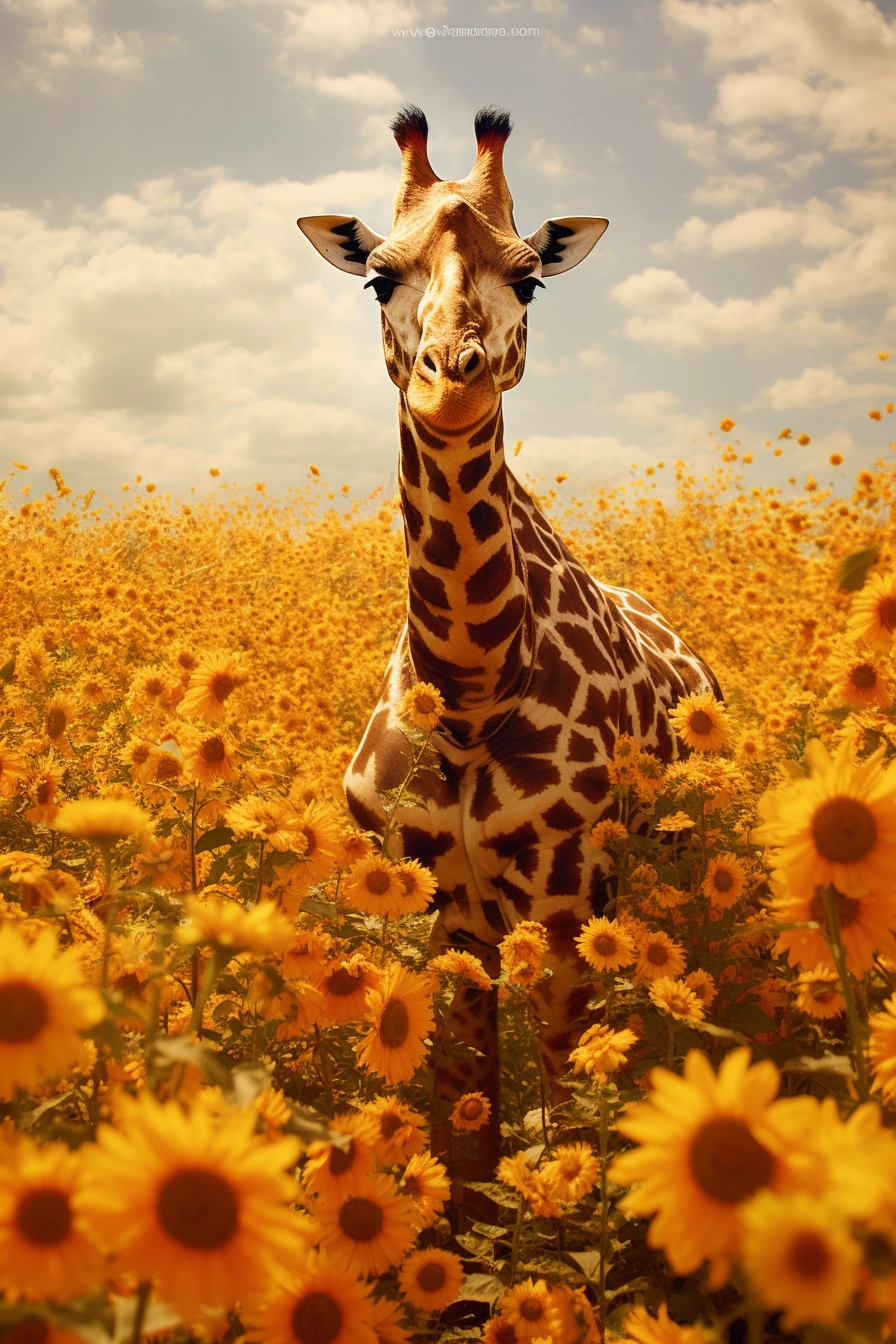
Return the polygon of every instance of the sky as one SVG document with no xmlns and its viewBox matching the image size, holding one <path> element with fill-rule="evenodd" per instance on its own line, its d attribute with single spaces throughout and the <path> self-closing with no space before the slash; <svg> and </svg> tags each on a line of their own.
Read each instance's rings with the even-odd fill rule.
<svg viewBox="0 0 896 1344">
<path fill-rule="evenodd" d="M 279 495 L 306 482 L 311 464 L 356 493 L 394 484 L 397 396 L 383 366 L 376 301 L 360 280 L 326 265 L 295 226 L 299 214 L 350 213 L 385 235 L 400 161 L 388 124 L 402 103 L 420 104 L 430 123 L 430 161 L 441 178 L 463 178 L 474 162 L 473 115 L 485 103 L 508 108 L 515 124 L 504 160 L 521 235 L 562 214 L 607 215 L 611 227 L 581 266 L 548 282 L 529 314 L 529 359 L 523 382 L 505 397 L 506 439 L 524 442 L 513 466 L 542 483 L 566 473 L 570 490 L 622 482 L 646 466 L 683 459 L 697 472 L 712 467 L 724 442 L 753 457 L 748 483 L 799 488 L 808 476 L 847 492 L 857 470 L 893 456 L 896 418 L 884 409 L 896 392 L 896 0 L 327 0 L 0 0 L 0 476 L 46 489 L 51 466 L 75 488 L 110 492 L 137 478 L 178 496 L 210 487 L 210 473 Z"/>
</svg>

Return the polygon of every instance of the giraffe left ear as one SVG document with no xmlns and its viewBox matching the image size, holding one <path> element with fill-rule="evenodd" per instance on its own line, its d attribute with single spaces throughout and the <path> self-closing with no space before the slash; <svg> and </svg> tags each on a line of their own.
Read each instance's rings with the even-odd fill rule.
<svg viewBox="0 0 896 1344">
<path fill-rule="evenodd" d="M 559 274 L 572 268 L 587 256 L 607 228 L 609 220 L 599 217 L 564 217 L 547 220 L 534 234 L 522 240 L 538 253 L 542 260 L 542 275 L 547 277 Z"/>
<path fill-rule="evenodd" d="M 297 219 L 297 225 L 320 254 L 337 268 L 350 273 L 364 276 L 367 272 L 367 256 L 384 240 L 355 217 L 337 216 L 316 216 Z"/>
</svg>

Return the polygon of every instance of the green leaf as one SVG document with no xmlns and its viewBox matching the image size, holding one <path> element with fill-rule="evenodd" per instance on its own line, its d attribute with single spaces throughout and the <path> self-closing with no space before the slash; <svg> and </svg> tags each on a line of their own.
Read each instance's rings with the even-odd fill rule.
<svg viewBox="0 0 896 1344">
<path fill-rule="evenodd" d="M 23 1129 L 29 1129 L 48 1111 L 58 1106 L 74 1094 L 72 1089 L 60 1095 L 55 1096 L 46 1101 L 24 1116 L 20 1123 Z"/>
<path fill-rule="evenodd" d="M 742 1033 L 729 1028 L 721 1027 L 715 1024 L 701 1021 L 693 1024 L 696 1029 L 717 1038 L 734 1040 L 742 1044 L 751 1044 L 750 1040 Z"/>
<path fill-rule="evenodd" d="M 879 561 L 879 551 L 877 547 L 870 547 L 849 554 L 842 559 L 838 568 L 837 581 L 838 589 L 842 591 L 855 592 L 860 591 L 866 582 L 868 571 Z"/>
<path fill-rule="evenodd" d="M 15 671 L 15 657 L 11 657 L 0 669 L 0 680 L 8 684 L 11 682 Z"/>
<path fill-rule="evenodd" d="M 461 1299 L 485 1302 L 491 1305 L 505 1292 L 504 1286 L 500 1279 L 493 1275 L 483 1274 L 473 1274 L 465 1277 L 461 1293 Z"/>
<path fill-rule="evenodd" d="M 569 1258 L 577 1264 L 588 1281 L 594 1283 L 598 1282 L 600 1270 L 601 1257 L 599 1251 L 586 1251 L 582 1252 L 568 1252 Z"/>
<path fill-rule="evenodd" d="M 781 1066 L 782 1071 L 809 1073 L 826 1072 L 848 1077 L 854 1077 L 854 1069 L 851 1059 L 845 1055 L 835 1055 L 827 1052 L 820 1058 L 803 1056 L 790 1060 Z"/>
<path fill-rule="evenodd" d="M 234 832 L 228 826 L 219 826 L 203 834 L 194 847 L 194 853 L 199 854 L 223 847 L 232 843 L 234 839 Z"/>
</svg>

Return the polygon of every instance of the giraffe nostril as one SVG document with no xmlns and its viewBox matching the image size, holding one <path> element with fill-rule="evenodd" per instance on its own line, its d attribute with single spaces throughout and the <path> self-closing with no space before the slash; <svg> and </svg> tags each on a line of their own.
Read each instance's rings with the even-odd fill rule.
<svg viewBox="0 0 896 1344">
<path fill-rule="evenodd" d="M 479 362 L 479 355 L 474 351 L 466 361 L 464 371 L 467 373 L 473 372 L 478 366 Z"/>
<path fill-rule="evenodd" d="M 437 368 L 435 362 L 429 354 L 425 354 L 422 361 L 425 367 L 433 372 L 437 372 Z"/>
</svg>

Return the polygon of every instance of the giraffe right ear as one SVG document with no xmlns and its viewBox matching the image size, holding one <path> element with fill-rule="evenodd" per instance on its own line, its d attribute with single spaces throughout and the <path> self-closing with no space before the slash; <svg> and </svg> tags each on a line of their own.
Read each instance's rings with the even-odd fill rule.
<svg viewBox="0 0 896 1344">
<path fill-rule="evenodd" d="M 559 274 L 572 268 L 586 257 L 607 228 L 609 221 L 601 217 L 565 217 L 548 220 L 532 235 L 523 240 L 538 253 L 542 260 L 542 275 L 546 277 Z"/>
<path fill-rule="evenodd" d="M 316 249 L 325 259 L 342 271 L 363 276 L 367 273 L 366 263 L 369 253 L 384 240 L 355 217 L 334 215 L 326 216 L 303 217 L 297 220 L 298 226 Z"/>
</svg>

